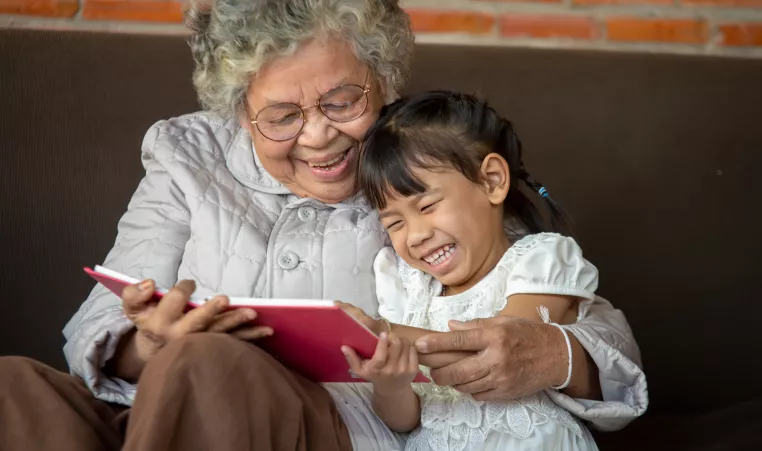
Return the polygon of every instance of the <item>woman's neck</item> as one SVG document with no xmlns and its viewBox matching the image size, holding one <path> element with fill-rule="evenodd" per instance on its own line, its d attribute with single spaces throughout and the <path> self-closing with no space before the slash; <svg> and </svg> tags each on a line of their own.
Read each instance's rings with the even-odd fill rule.
<svg viewBox="0 0 762 451">
<path fill-rule="evenodd" d="M 459 294 L 468 290 L 474 286 L 490 273 L 497 265 L 505 253 L 510 248 L 511 243 L 506 233 L 502 230 L 499 234 L 495 234 L 495 238 L 491 244 L 489 250 L 486 254 L 482 262 L 465 283 L 457 285 L 443 286 L 443 291 L 442 295 L 454 295 Z"/>
</svg>

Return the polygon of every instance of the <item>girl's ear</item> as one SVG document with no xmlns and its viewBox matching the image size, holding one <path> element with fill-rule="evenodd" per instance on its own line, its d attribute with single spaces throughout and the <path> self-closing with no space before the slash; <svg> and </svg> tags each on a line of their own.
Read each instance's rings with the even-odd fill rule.
<svg viewBox="0 0 762 451">
<path fill-rule="evenodd" d="M 490 202 L 494 205 L 499 205 L 503 203 L 508 193 L 510 186 L 510 170 L 507 162 L 503 157 L 496 153 L 491 153 L 486 156 L 483 161 L 480 168 L 481 172 Z"/>
</svg>

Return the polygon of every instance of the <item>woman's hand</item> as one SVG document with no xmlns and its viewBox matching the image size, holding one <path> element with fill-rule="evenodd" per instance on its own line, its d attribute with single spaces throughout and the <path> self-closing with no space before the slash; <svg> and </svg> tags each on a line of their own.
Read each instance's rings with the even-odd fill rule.
<svg viewBox="0 0 762 451">
<path fill-rule="evenodd" d="M 337 305 L 348 314 L 372 331 L 374 334 L 379 335 L 386 330 L 386 326 L 384 322 L 373 318 L 368 315 L 361 309 L 353 305 L 339 301 L 335 301 L 336 306 Z"/>
<path fill-rule="evenodd" d="M 419 370 L 417 352 L 410 342 L 395 335 L 382 332 L 372 359 L 367 360 L 361 360 L 354 350 L 344 345 L 342 350 L 352 371 L 358 376 L 374 384 L 374 392 L 383 395 L 389 395 L 408 390 Z"/>
<path fill-rule="evenodd" d="M 458 362 L 431 371 L 431 376 L 438 385 L 451 386 L 462 392 L 471 394 L 475 399 L 483 401 L 506 401 L 537 393 L 552 386 L 561 384 L 566 379 L 568 368 L 568 353 L 563 334 L 555 327 L 538 322 L 505 316 L 499 316 L 493 318 L 479 319 L 463 323 L 455 321 L 450 322 L 451 332 L 430 334 L 416 340 L 416 346 L 420 353 L 429 353 L 445 351 L 476 351 L 475 355 L 463 359 Z"/>
<path fill-rule="evenodd" d="M 226 311 L 230 300 L 224 296 L 217 297 L 201 306 L 186 312 L 188 302 L 195 289 L 195 283 L 187 280 L 181 281 L 163 297 L 159 303 L 152 299 L 155 288 L 154 281 L 147 280 L 138 285 L 132 285 L 125 288 L 122 294 L 124 314 L 136 325 L 136 330 L 130 339 L 123 347 L 123 351 L 129 353 L 130 367 L 126 372 L 134 379 L 141 371 L 144 364 L 170 342 L 191 333 L 205 332 L 228 333 L 245 340 L 252 340 L 273 334 L 272 328 L 267 327 L 245 327 L 244 324 L 256 318 L 256 312 L 251 309 L 240 308 Z"/>
</svg>

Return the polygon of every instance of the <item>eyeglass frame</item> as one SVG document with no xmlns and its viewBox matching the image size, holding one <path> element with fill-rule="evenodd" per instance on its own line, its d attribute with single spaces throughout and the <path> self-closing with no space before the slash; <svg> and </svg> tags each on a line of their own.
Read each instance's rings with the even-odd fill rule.
<svg viewBox="0 0 762 451">
<path fill-rule="evenodd" d="M 266 106 L 254 115 L 254 119 L 250 119 L 250 123 L 255 126 L 260 134 L 267 139 L 276 142 L 284 142 L 295 138 L 301 133 L 307 121 L 305 113 L 305 109 L 309 109 L 317 107 L 322 114 L 328 119 L 333 122 L 342 123 L 348 123 L 358 119 L 366 112 L 369 103 L 368 94 L 370 92 L 372 84 L 369 80 L 370 73 L 367 73 L 365 79 L 363 86 L 355 84 L 341 84 L 322 93 L 315 103 L 304 106 L 290 102 L 282 102 Z M 267 136 L 260 128 L 256 118 L 260 113 L 268 108 L 279 105 L 295 105 L 299 110 L 302 123 L 298 131 L 288 138 L 284 139 L 273 139 Z M 333 119 L 327 115 L 321 104 L 321 99 L 327 94 L 345 87 L 357 87 L 363 90 L 360 98 L 365 97 L 366 102 L 362 111 L 354 118 L 343 121 L 338 121 Z"/>
</svg>

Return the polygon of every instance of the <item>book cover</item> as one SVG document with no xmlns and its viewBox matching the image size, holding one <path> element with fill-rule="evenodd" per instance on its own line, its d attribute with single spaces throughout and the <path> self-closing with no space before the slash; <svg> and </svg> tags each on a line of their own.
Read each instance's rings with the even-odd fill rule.
<svg viewBox="0 0 762 451">
<path fill-rule="evenodd" d="M 361 358 L 371 358 L 377 345 L 378 337 L 331 301 L 296 299 L 266 299 L 230 297 L 230 308 L 254 308 L 258 314 L 253 324 L 272 327 L 274 335 L 257 340 L 256 344 L 293 370 L 316 382 L 366 382 L 352 373 L 340 348 L 345 345 L 354 349 Z M 96 265 L 95 269 L 85 268 L 87 274 L 120 297 L 123 289 L 128 285 L 139 283 L 139 280 Z M 194 296 L 189 303 L 189 308 L 199 307 L 208 299 Z M 158 301 L 169 291 L 157 288 L 153 298 Z M 430 382 L 423 374 L 419 373 L 414 382 Z"/>
</svg>

